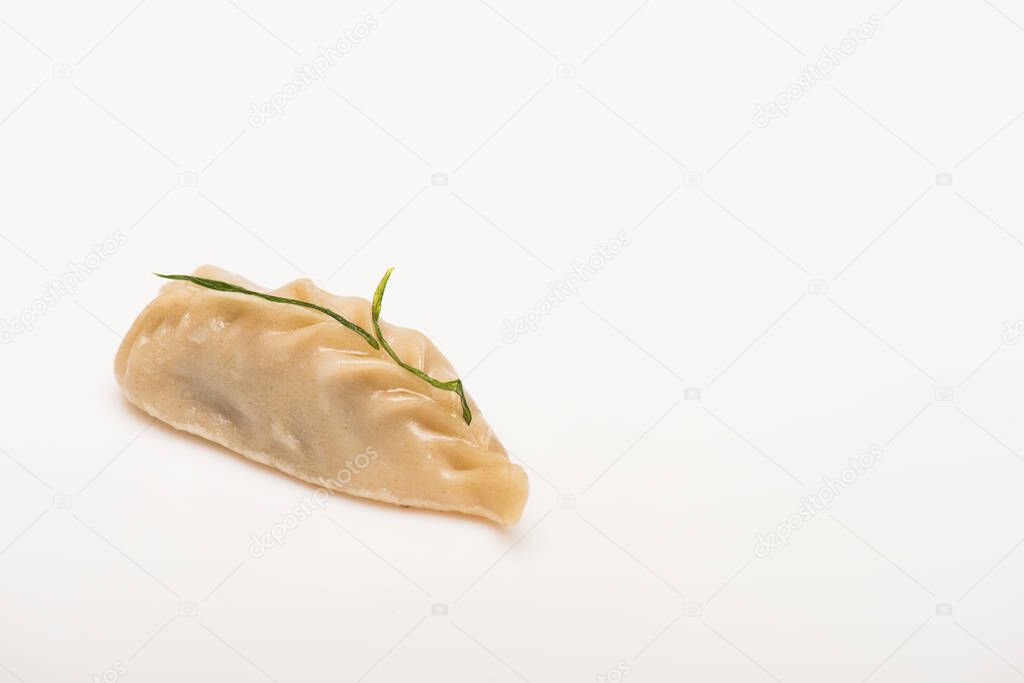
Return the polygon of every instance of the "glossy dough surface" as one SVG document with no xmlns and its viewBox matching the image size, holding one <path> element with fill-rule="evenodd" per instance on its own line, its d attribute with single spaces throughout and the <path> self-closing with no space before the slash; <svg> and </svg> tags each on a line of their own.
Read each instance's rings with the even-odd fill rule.
<svg viewBox="0 0 1024 683">
<path fill-rule="evenodd" d="M 217 442 L 249 458 L 325 488 L 394 504 L 479 515 L 504 525 L 518 521 L 528 496 L 526 472 L 513 463 L 470 397 L 473 421 L 466 426 L 456 394 L 437 389 L 397 365 L 381 350 L 372 349 L 361 337 L 319 312 L 238 293 L 213 291 L 184 281 L 173 281 L 143 310 L 124 339 L 115 359 L 115 376 L 129 402 L 174 427 Z M 195 275 L 324 306 L 371 331 L 370 302 L 363 298 L 335 296 L 316 287 L 310 280 L 298 280 L 269 292 L 229 272 L 205 265 Z M 434 345 L 421 333 L 380 321 L 383 333 L 402 360 L 443 381 L 458 375 Z"/>
</svg>

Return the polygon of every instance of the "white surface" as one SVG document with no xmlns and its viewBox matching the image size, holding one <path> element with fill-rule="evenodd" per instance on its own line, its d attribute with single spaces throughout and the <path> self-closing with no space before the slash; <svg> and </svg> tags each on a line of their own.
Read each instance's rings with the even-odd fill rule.
<svg viewBox="0 0 1024 683">
<path fill-rule="evenodd" d="M 636 681 L 1011 681 L 1024 677 L 1024 496 L 1024 423 L 1020 418 L 1024 350 L 1011 326 L 1024 317 L 1024 172 L 1024 9 L 1006 0 L 814 3 L 530 2 L 269 3 L 265 1 L 50 3 L 0 2 L 0 319 L 10 322 L 106 237 L 125 239 L 67 295 L 40 305 L 31 328 L 1 347 L 0 681 L 331 681 L 440 680 L 617 681 L 619 665 Z M 395 266 L 385 317 L 427 331 L 454 362 L 499 434 L 530 474 L 532 493 L 523 522 L 505 531 L 469 518 L 411 511 L 334 496 L 258 559 L 250 555 L 251 536 L 268 533 L 314 490 L 149 420 L 121 400 L 110 371 L 119 338 L 159 286 L 151 271 L 187 271 L 206 261 L 272 286 L 303 274 L 340 293 L 369 295 L 386 266 Z M 370 13 L 378 26 L 326 75 L 258 129 L 249 126 L 250 103 L 267 100 L 304 64 Z M 767 127 L 754 126 L 753 113 L 873 14 L 882 27 Z M 502 341 L 502 329 L 621 230 L 631 244 L 518 340 Z M 765 558 L 754 543 L 873 444 L 881 458 Z M 558 64 L 574 65 L 575 78 L 559 78 Z"/>
</svg>

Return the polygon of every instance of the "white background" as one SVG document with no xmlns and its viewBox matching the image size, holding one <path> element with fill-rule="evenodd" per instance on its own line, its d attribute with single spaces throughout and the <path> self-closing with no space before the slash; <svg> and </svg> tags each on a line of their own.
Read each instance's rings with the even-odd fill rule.
<svg viewBox="0 0 1024 683">
<path fill-rule="evenodd" d="M 618 666 L 634 681 L 1013 681 L 1024 677 L 1024 424 L 1022 420 L 1024 237 L 1024 7 L 1010 0 L 862 2 L 453 2 L 273 3 L 264 0 L 41 2 L 0 2 L 0 311 L 6 342 L 0 349 L 0 681 L 264 681 L 618 681 Z M 251 539 L 279 525 L 314 489 L 150 420 L 119 397 L 111 366 L 121 336 L 159 287 L 151 271 L 187 272 L 201 263 L 215 263 L 271 287 L 303 275 L 338 293 L 369 296 L 386 266 L 397 265 L 384 310 L 389 321 L 425 330 L 451 358 L 499 435 L 530 475 L 531 496 L 522 522 L 506 530 L 462 516 L 415 512 L 336 495 L 260 558 L 250 556 Z M 249 112 L 368 14 L 378 26 L 326 74 L 258 128 Z M 631 243 L 518 340 L 502 341 L 504 322 L 528 314 L 548 290 L 622 230 Z M 753 114 L 874 14 L 882 26 L 765 128 L 754 125 Z M 882 457 L 764 558 L 755 543 L 872 445 Z M 94 245 L 120 233 L 127 242 L 95 264 Z M 66 276 L 75 292 L 43 301 L 49 282 Z"/>
</svg>

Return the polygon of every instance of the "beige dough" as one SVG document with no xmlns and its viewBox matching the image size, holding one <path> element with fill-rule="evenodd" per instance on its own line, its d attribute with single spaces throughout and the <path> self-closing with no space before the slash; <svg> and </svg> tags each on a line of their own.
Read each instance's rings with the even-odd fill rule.
<svg viewBox="0 0 1024 683">
<path fill-rule="evenodd" d="M 214 291 L 185 281 L 171 281 L 141 313 L 125 337 L 115 359 L 115 376 L 127 399 L 151 415 L 179 429 L 196 434 L 298 478 L 337 491 L 394 504 L 477 515 L 507 525 L 519 520 L 529 491 L 523 468 L 515 466 L 470 397 L 472 424 L 465 424 L 456 394 L 435 388 L 401 367 L 354 332 L 319 312 L 238 293 Z M 303 278 L 270 292 L 222 269 L 203 265 L 194 275 L 327 307 L 367 330 L 372 330 L 370 302 L 362 298 L 333 296 Z M 381 322 L 383 334 L 402 360 L 444 382 L 458 377 L 448 361 L 423 334 Z"/>
</svg>

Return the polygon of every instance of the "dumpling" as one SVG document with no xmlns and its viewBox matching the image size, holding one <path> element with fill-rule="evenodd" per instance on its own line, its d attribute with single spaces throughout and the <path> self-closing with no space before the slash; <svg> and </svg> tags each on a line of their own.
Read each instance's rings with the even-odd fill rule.
<svg viewBox="0 0 1024 683">
<path fill-rule="evenodd" d="M 141 313 L 125 337 L 115 359 L 115 376 L 127 400 L 171 426 L 212 440 L 251 459 L 317 485 L 356 496 L 407 506 L 478 515 L 507 526 L 519 520 L 529 491 L 524 469 L 510 462 L 507 453 L 470 397 L 432 385 L 414 372 L 451 383 L 457 375 L 439 350 L 422 333 L 377 321 L 366 298 L 334 296 L 302 278 L 270 292 L 218 267 L 202 266 L 192 276 L 231 285 L 328 309 L 353 324 L 350 330 L 323 312 L 233 291 L 220 291 L 188 281 L 170 281 Z M 386 344 L 376 344 L 374 337 L 375 322 Z M 378 312 L 386 276 L 375 299 Z"/>
</svg>

